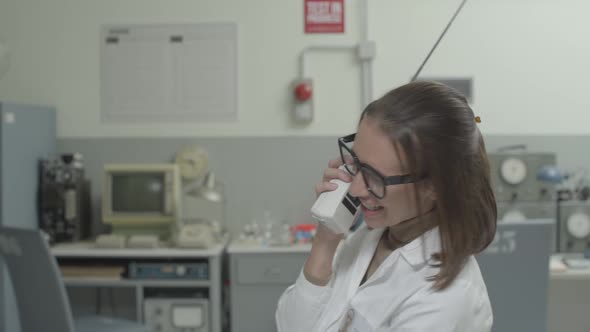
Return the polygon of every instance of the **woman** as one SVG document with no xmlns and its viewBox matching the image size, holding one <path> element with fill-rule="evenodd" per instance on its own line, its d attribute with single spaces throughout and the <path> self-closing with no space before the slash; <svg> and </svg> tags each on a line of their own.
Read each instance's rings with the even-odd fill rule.
<svg viewBox="0 0 590 332">
<path fill-rule="evenodd" d="M 393 90 L 371 104 L 363 111 L 356 134 L 339 139 L 341 157 L 329 162 L 321 183 L 316 186 L 316 194 L 335 189 L 337 185 L 329 181 L 336 178 L 351 183 L 349 193 L 361 201 L 364 224 L 345 239 L 319 224 L 310 254 L 296 283 L 287 289 L 279 300 L 276 316 L 279 331 L 470 331 L 490 331 L 493 318 L 486 287 L 474 255 L 487 247 L 494 237 L 497 214 L 495 200 L 490 183 L 490 170 L 484 143 L 475 117 L 463 95 L 442 84 L 433 82 L 414 82 Z"/>
</svg>

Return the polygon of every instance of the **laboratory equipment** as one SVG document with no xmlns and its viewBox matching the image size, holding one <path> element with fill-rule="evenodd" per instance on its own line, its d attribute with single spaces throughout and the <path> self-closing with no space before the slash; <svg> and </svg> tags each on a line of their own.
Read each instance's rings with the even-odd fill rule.
<svg viewBox="0 0 590 332">
<path fill-rule="evenodd" d="M 175 246 L 182 248 L 198 248 L 205 249 L 211 247 L 216 244 L 218 240 L 216 235 L 213 230 L 212 226 L 206 223 L 192 223 L 182 225 L 175 239 Z"/>
<path fill-rule="evenodd" d="M 132 279 L 167 279 L 208 280 L 209 276 L 208 264 L 206 261 L 200 262 L 150 262 L 134 261 L 129 264 L 128 270 L 129 278 Z"/>
<path fill-rule="evenodd" d="M 90 181 L 85 179 L 82 155 L 77 153 L 67 153 L 55 158 L 42 159 L 39 164 L 39 226 L 49 236 L 52 243 L 66 242 L 83 240 L 90 236 L 91 214 Z"/>
<path fill-rule="evenodd" d="M 151 234 L 147 235 L 143 234 L 137 234 L 129 236 L 126 246 L 130 248 L 156 248 L 160 246 L 160 239 L 156 236 Z"/>
<path fill-rule="evenodd" d="M 224 222 L 225 197 L 222 184 L 216 178 L 214 173 L 209 169 L 208 154 L 205 149 L 196 145 L 183 147 L 175 156 L 175 162 L 179 167 L 183 183 L 182 195 L 183 217 L 179 224 L 179 228 L 174 241 L 176 246 L 184 248 L 207 248 L 213 246 L 219 239 L 221 231 L 216 232 L 216 228 L 221 229 Z"/>
<path fill-rule="evenodd" d="M 112 233 L 124 236 L 135 236 L 139 235 L 156 237 L 163 241 L 168 241 L 177 230 L 178 224 L 182 217 L 181 194 L 181 185 L 178 165 L 174 164 L 110 164 L 104 166 L 104 181 L 102 195 L 102 215 L 104 223 L 112 225 Z"/>
<path fill-rule="evenodd" d="M 175 163 L 179 166 L 179 170 L 182 178 L 188 181 L 199 179 L 207 173 L 208 169 L 208 154 L 206 150 L 199 146 L 193 145 L 181 148 L 175 155 Z"/>
<path fill-rule="evenodd" d="M 552 166 L 556 164 L 556 157 L 555 153 L 535 153 L 524 151 L 516 151 L 512 152 L 507 151 L 501 152 L 488 153 L 491 169 L 491 178 L 496 199 L 498 202 L 531 201 L 554 201 L 556 195 L 555 184 L 543 178 L 544 172 L 539 172 L 548 166 Z"/>
<path fill-rule="evenodd" d="M 148 298 L 144 300 L 144 316 L 146 324 L 152 329 L 149 330 L 157 332 L 161 331 L 172 332 L 210 332 L 209 315 L 209 300 L 204 298 Z"/>
<path fill-rule="evenodd" d="M 546 219 L 555 220 L 558 213 L 558 203 L 555 201 L 541 201 L 529 202 L 518 201 L 514 202 L 497 202 L 498 220 L 499 223 L 513 223 L 526 222 L 527 220 Z M 554 252 L 559 251 L 558 238 L 558 232 L 552 240 L 551 249 Z M 556 227 L 556 233 L 557 231 L 557 226 Z"/>
<path fill-rule="evenodd" d="M 206 150 L 199 146 L 194 145 L 182 148 L 176 155 L 175 159 L 175 163 L 179 165 L 181 176 L 183 180 L 183 217 L 182 224 L 189 224 L 203 221 L 216 222 L 220 224 L 224 223 L 225 196 L 222 184 L 217 179 L 214 173 L 209 169 L 208 154 Z"/>
<path fill-rule="evenodd" d="M 560 250 L 562 252 L 575 252 L 580 253 L 590 249 L 590 201 L 577 201 L 573 200 L 571 201 L 560 202 L 559 217 L 560 223 L 559 238 Z"/>
<path fill-rule="evenodd" d="M 102 234 L 96 237 L 95 246 L 98 248 L 126 248 L 127 244 L 127 236 L 116 234 Z"/>
<path fill-rule="evenodd" d="M 532 219 L 538 219 L 555 218 L 557 209 L 557 205 L 555 201 L 550 201 L 544 202 L 497 202 L 498 218 L 498 222 L 517 222 Z"/>
<path fill-rule="evenodd" d="M 588 200 L 590 193 L 585 169 L 579 169 L 575 171 L 567 171 L 560 168 L 555 165 L 551 166 L 547 165 L 539 169 L 537 173 L 537 178 L 548 183 L 556 185 L 556 228 L 555 247 L 557 252 L 583 252 L 590 247 L 590 204 Z"/>
</svg>

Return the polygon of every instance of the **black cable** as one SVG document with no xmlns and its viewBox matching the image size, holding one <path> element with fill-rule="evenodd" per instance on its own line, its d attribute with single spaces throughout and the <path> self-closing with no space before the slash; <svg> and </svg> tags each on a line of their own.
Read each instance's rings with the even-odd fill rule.
<svg viewBox="0 0 590 332">
<path fill-rule="evenodd" d="M 430 57 L 452 24 L 467 1 L 468 0 L 463 0 L 451 19 L 445 28 L 432 48 L 413 77 L 412 76 L 411 82 L 415 81 L 419 75 L 427 61 L 428 61 Z"/>
</svg>

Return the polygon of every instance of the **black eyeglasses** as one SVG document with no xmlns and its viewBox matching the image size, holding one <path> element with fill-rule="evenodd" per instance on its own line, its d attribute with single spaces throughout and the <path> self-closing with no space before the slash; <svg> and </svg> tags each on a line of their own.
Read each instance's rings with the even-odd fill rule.
<svg viewBox="0 0 590 332">
<path fill-rule="evenodd" d="M 389 176 L 387 177 L 383 175 L 371 166 L 361 162 L 360 161 L 350 146 L 354 140 L 356 134 L 351 134 L 338 139 L 338 142 L 341 158 L 346 170 L 352 175 L 355 176 L 358 172 L 360 170 L 363 180 L 369 192 L 379 199 L 385 198 L 386 186 L 413 183 L 417 182 L 425 178 L 425 176 L 417 177 L 407 174 L 403 175 Z"/>
</svg>

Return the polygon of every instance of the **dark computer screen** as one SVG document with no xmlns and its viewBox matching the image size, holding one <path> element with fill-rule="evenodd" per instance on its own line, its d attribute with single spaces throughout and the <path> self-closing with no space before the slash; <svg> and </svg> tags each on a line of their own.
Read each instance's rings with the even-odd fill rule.
<svg viewBox="0 0 590 332">
<path fill-rule="evenodd" d="M 165 188 L 165 175 L 161 172 L 143 172 L 141 173 L 125 173 L 112 175 L 112 208 L 113 212 L 145 213 L 164 212 Z"/>
</svg>

